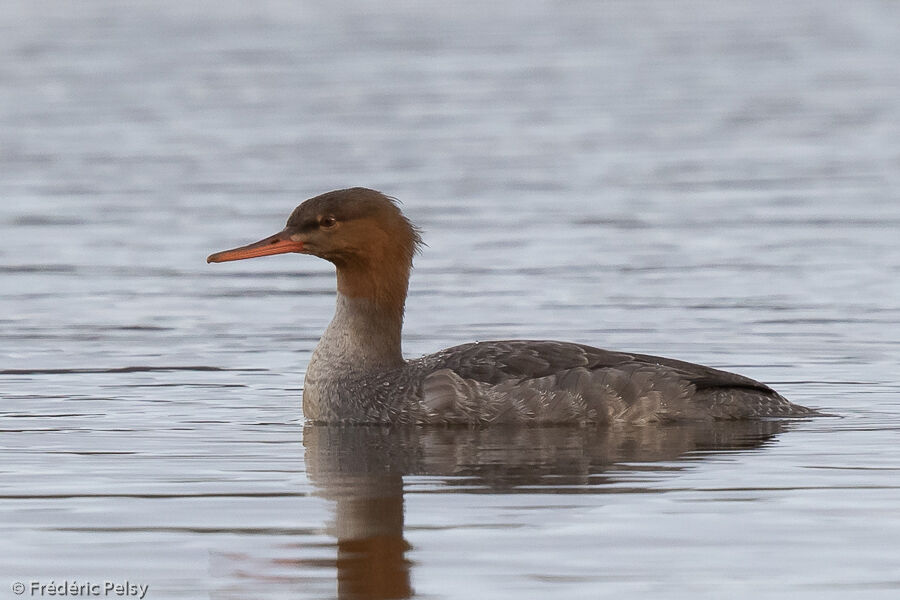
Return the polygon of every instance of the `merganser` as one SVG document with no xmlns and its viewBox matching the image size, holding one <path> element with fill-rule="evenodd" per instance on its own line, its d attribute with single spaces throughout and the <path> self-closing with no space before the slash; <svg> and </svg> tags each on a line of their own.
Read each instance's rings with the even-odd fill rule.
<svg viewBox="0 0 900 600">
<path fill-rule="evenodd" d="M 312 354 L 305 377 L 302 399 L 304 417 L 308 422 L 327 424 L 451 424 L 484 425 L 506 423 L 603 425 L 607 424 L 811 416 L 820 413 L 792 403 L 766 385 L 743 376 L 692 363 L 641 354 L 610 351 L 569 342 L 513 340 L 468 343 L 407 361 L 401 352 L 401 330 L 413 258 L 422 244 L 419 230 L 401 213 L 396 200 L 372 189 L 352 188 L 328 192 L 305 201 L 292 212 L 283 230 L 259 242 L 209 255 L 207 262 L 222 262 L 291 252 L 318 256 L 336 265 L 337 295 L 335 314 Z"/>
</svg>

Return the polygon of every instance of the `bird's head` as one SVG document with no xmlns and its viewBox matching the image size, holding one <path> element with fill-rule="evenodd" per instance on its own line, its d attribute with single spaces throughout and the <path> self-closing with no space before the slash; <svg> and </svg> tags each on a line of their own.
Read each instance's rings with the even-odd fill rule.
<svg viewBox="0 0 900 600">
<path fill-rule="evenodd" d="M 365 188 L 351 188 L 332 191 L 307 200 L 298 206 L 289 217 L 283 230 L 258 242 L 209 255 L 207 262 L 223 262 L 284 253 L 301 253 L 321 257 L 341 267 L 384 268 L 383 261 L 398 262 L 408 267 L 421 242 L 420 233 L 402 214 L 395 200 L 377 191 Z"/>
<path fill-rule="evenodd" d="M 255 243 L 209 255 L 206 262 L 223 262 L 284 253 L 301 253 L 321 257 L 335 264 L 337 268 L 338 290 L 347 297 L 367 299 L 401 316 L 413 257 L 422 243 L 420 233 L 401 212 L 395 200 L 379 192 L 364 188 L 351 188 L 326 193 L 307 200 L 294 210 L 282 231 Z"/>
</svg>

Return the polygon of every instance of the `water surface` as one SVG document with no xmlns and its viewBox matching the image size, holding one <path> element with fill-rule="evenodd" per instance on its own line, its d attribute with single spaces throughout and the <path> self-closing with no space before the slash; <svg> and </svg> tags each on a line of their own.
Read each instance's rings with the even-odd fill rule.
<svg viewBox="0 0 900 600">
<path fill-rule="evenodd" d="M 894 598 L 900 590 L 900 335 L 900 34 L 898 5 L 888 2 L 669 2 L 320 3 L 44 2 L 11 1 L 0 16 L 0 367 L 0 583 L 11 598 L 14 582 L 127 580 L 151 586 L 147 598 L 326 598 L 337 597 L 504 598 Z M 377 188 L 400 198 L 430 245 L 417 260 L 407 314 L 405 351 L 410 357 L 474 339 L 553 338 L 680 358 L 735 370 L 771 384 L 792 400 L 838 416 L 794 422 L 610 429 L 405 430 L 304 427 L 299 404 L 305 364 L 332 311 L 334 281 L 329 264 L 292 255 L 208 267 L 206 254 L 273 234 L 303 198 L 350 184 Z"/>
</svg>

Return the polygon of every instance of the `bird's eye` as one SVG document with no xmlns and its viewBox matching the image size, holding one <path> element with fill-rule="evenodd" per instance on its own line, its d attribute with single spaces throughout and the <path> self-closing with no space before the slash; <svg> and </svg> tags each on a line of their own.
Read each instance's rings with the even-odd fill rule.
<svg viewBox="0 0 900 600">
<path fill-rule="evenodd" d="M 327 216 L 322 218 L 319 222 L 320 228 L 330 228 L 334 226 L 337 222 L 335 218 L 330 216 Z"/>
</svg>

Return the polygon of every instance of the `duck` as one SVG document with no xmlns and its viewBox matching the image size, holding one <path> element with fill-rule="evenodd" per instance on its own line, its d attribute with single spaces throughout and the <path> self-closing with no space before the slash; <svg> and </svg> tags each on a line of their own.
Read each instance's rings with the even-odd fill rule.
<svg viewBox="0 0 900 600">
<path fill-rule="evenodd" d="M 310 357 L 304 380 L 302 401 L 303 419 L 312 424 L 331 424 L 485 426 L 506 424 L 602 426 L 628 424 L 808 417 L 819 413 L 791 402 L 770 387 L 742 375 L 675 359 L 628 352 L 613 351 L 565 341 L 515 339 L 466 343 L 407 360 L 402 351 L 403 318 L 413 260 L 423 245 L 421 231 L 403 214 L 397 200 L 373 189 L 358 187 L 331 191 L 303 201 L 290 215 L 283 230 L 257 242 L 209 255 L 209 264 L 287 253 L 311 254 L 335 265 L 337 283 L 335 313 Z"/>
</svg>

